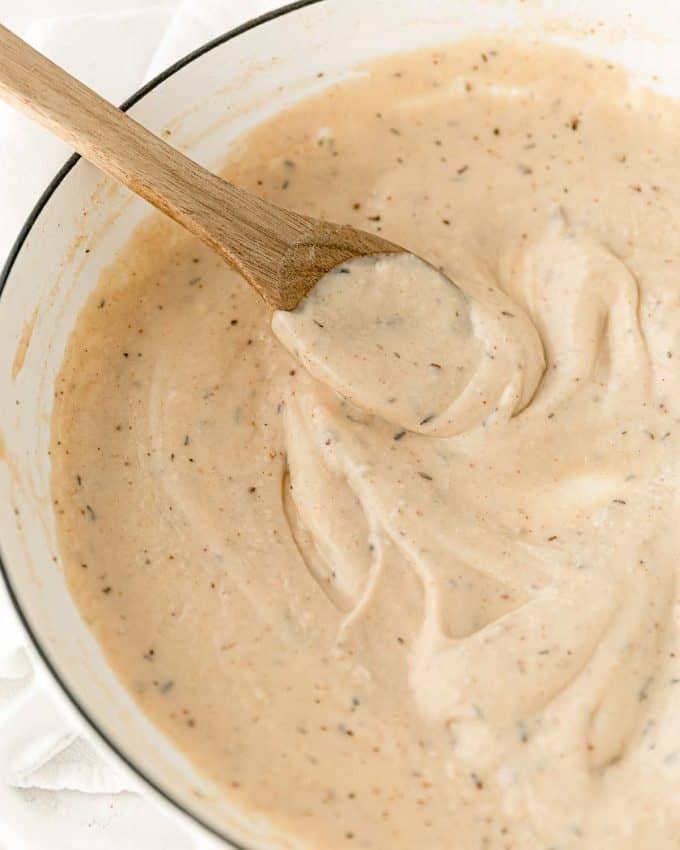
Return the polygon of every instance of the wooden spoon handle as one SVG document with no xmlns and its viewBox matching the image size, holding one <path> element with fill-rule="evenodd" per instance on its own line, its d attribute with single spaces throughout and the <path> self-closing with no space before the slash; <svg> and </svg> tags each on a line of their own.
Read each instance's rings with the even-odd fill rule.
<svg viewBox="0 0 680 850">
<path fill-rule="evenodd" d="M 86 159 L 179 222 L 225 257 L 274 308 L 292 309 L 324 272 L 353 255 L 390 250 L 390 243 L 349 228 L 325 223 L 269 204 L 262 199 L 219 178 L 166 143 L 0 25 L 0 95 L 68 143 Z M 354 245 L 355 234 L 369 239 L 359 251 Z"/>
</svg>

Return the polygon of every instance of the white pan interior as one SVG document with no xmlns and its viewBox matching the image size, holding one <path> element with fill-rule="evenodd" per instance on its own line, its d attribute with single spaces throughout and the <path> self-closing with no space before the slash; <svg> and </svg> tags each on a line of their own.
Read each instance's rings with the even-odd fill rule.
<svg viewBox="0 0 680 850">
<path fill-rule="evenodd" d="M 81 160 L 58 183 L 35 218 L 10 267 L 0 301 L 0 541 L 6 579 L 34 643 L 59 684 L 57 689 L 81 720 L 88 717 L 102 739 L 117 751 L 123 769 L 134 768 L 153 790 L 213 831 L 251 848 L 283 846 L 281 837 L 233 810 L 146 719 L 114 677 L 74 605 L 57 562 L 54 513 L 50 490 L 49 429 L 55 379 L 70 331 L 102 268 L 112 261 L 149 208 Z M 680 12 L 674 0 L 470 0 L 325 0 L 283 13 L 218 43 L 153 86 L 129 111 L 157 134 L 169 130 L 168 140 L 213 170 L 221 165 L 231 141 L 248 127 L 309 92 L 326 86 L 370 58 L 423 45 L 435 45 L 488 31 L 556 41 L 610 57 L 629 66 L 640 83 L 680 93 Z"/>
</svg>

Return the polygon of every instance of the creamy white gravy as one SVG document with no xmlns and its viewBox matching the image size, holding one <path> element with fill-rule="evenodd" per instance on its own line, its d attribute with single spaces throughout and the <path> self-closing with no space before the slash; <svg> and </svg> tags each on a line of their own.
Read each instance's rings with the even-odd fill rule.
<svg viewBox="0 0 680 850">
<path fill-rule="evenodd" d="M 275 335 L 315 378 L 364 410 L 410 430 L 426 434 L 453 435 L 499 415 L 508 418 L 528 403 L 543 371 L 544 361 L 540 338 L 527 315 L 498 289 L 477 286 L 471 281 L 461 286 L 413 254 L 405 253 L 378 257 L 358 258 L 333 270 L 319 282 L 294 312 L 277 311 L 271 324 Z"/>
<path fill-rule="evenodd" d="M 326 277 L 297 312 L 271 316 L 241 279 L 185 233 L 159 217 L 144 225 L 101 283 L 77 322 L 59 378 L 52 439 L 53 485 L 64 565 L 74 596 L 119 676 L 151 718 L 236 802 L 317 848 L 465 850 L 629 850 L 677 848 L 680 834 L 680 628 L 677 621 L 680 304 L 680 188 L 676 156 L 680 109 L 674 102 L 629 90 L 624 74 L 598 59 L 543 46 L 480 42 L 392 58 L 267 122 L 241 143 L 227 167 L 230 178 L 285 206 L 379 232 L 431 262 L 431 267 L 409 256 L 354 262 Z"/>
</svg>

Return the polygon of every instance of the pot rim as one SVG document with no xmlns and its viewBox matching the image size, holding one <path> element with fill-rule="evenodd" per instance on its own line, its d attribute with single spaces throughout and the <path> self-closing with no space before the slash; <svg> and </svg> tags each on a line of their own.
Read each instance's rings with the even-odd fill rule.
<svg viewBox="0 0 680 850">
<path fill-rule="evenodd" d="M 148 775 L 144 769 L 107 734 L 69 686 L 58 671 L 34 630 L 14 588 L 8 567 L 0 551 L 0 573 L 12 606 L 33 650 L 41 660 L 43 666 L 71 707 L 103 746 L 150 790 L 174 809 L 218 839 L 225 841 L 236 850 L 252 850 L 228 833 L 210 824 Z M 125 100 L 119 109 L 127 111 L 173 75 L 212 50 L 261 25 L 303 8 L 323 1 L 321 0 L 297 0 L 250 19 L 203 44 L 178 60 L 141 87 Z M 29 235 L 39 220 L 42 212 L 58 188 L 81 158 L 80 154 L 73 154 L 58 171 L 41 194 L 24 223 L 10 250 L 0 273 L 0 300 L 15 263 Z"/>
</svg>

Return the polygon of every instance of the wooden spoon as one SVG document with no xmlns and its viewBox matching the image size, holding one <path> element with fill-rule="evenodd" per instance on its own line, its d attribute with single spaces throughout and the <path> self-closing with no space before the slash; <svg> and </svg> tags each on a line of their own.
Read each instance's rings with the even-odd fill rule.
<svg viewBox="0 0 680 850">
<path fill-rule="evenodd" d="M 0 25 L 0 96 L 68 143 L 86 159 L 145 199 L 207 243 L 233 265 L 273 309 L 293 310 L 322 276 L 339 264 L 357 256 L 401 252 L 405 249 L 377 236 L 348 226 L 323 221 L 281 208 L 219 178 L 166 143 Z"/>
</svg>

